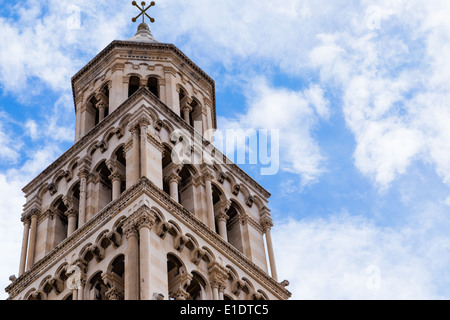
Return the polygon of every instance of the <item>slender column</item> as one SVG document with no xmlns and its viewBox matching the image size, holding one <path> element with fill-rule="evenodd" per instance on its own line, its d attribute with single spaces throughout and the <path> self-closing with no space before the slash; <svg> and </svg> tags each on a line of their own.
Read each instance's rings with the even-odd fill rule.
<svg viewBox="0 0 450 320">
<path fill-rule="evenodd" d="M 190 113 L 192 110 L 193 109 L 189 106 L 183 106 L 182 111 L 183 115 L 183 119 L 189 124 L 190 124 Z"/>
<path fill-rule="evenodd" d="M 140 158 L 139 131 L 138 127 L 136 125 L 130 129 L 132 135 L 131 152 L 131 157 L 127 157 L 127 180 L 129 175 L 130 179 L 131 177 L 131 181 L 127 184 L 127 188 L 135 184 L 139 180 L 140 176 Z M 131 172 L 128 171 L 131 170 Z"/>
<path fill-rule="evenodd" d="M 150 122 L 146 119 L 142 119 L 139 121 L 140 131 L 140 169 L 141 167 L 140 177 L 147 176 L 148 172 L 147 171 L 147 131 L 149 123 Z"/>
<path fill-rule="evenodd" d="M 225 286 L 221 285 L 220 284 L 218 289 L 219 295 L 219 300 L 224 300 L 224 296 Z"/>
<path fill-rule="evenodd" d="M 120 196 L 121 192 L 121 183 L 122 179 L 121 175 L 117 172 L 113 172 L 111 176 L 109 178 L 112 182 L 112 199 L 113 201 L 117 199 Z"/>
<path fill-rule="evenodd" d="M 21 255 L 19 271 L 19 277 L 25 272 L 26 260 L 27 253 L 28 241 L 30 225 L 30 221 L 28 217 L 24 216 L 23 218 L 24 226 L 23 236 L 22 243 Z"/>
<path fill-rule="evenodd" d="M 97 107 L 98 107 L 99 111 L 99 122 L 103 121 L 105 117 L 106 104 L 104 102 L 100 102 Z"/>
<path fill-rule="evenodd" d="M 213 300 L 219 300 L 219 284 L 216 282 L 212 284 Z"/>
<path fill-rule="evenodd" d="M 272 219 L 268 218 L 266 218 L 262 223 L 264 230 L 266 238 L 267 247 L 271 272 L 272 278 L 277 281 L 278 281 L 277 269 L 276 266 L 274 254 L 273 245 L 271 235 L 271 229 L 273 225 Z"/>
<path fill-rule="evenodd" d="M 179 199 L 178 186 L 181 180 L 181 178 L 178 174 L 174 173 L 173 173 L 166 177 L 166 181 L 169 183 L 170 191 L 170 195 L 175 201 L 179 202 Z"/>
<path fill-rule="evenodd" d="M 67 237 L 69 237 L 76 231 L 77 213 L 74 209 L 69 209 L 66 213 L 66 214 L 68 218 L 68 222 Z"/>
<path fill-rule="evenodd" d="M 125 300 L 139 300 L 139 259 L 138 236 L 138 232 L 135 225 L 133 221 L 128 221 L 124 227 L 124 233 L 127 239 L 128 244 L 127 245 L 125 260 Z"/>
<path fill-rule="evenodd" d="M 209 227 L 213 230 L 215 229 L 214 216 L 213 194 L 212 193 L 212 181 L 214 177 L 211 173 L 208 172 L 203 174 L 203 178 L 205 183 L 206 198 L 207 220 Z"/>
<path fill-rule="evenodd" d="M 150 238 L 151 234 L 150 231 L 155 222 L 150 215 L 144 213 L 138 218 L 137 222 L 139 226 L 140 248 L 139 246 L 140 277 L 140 294 L 141 300 L 151 300 L 152 298 L 150 290 L 151 270 L 151 265 L 150 261 L 151 257 L 151 249 Z"/>
<path fill-rule="evenodd" d="M 86 170 L 82 170 L 84 171 L 80 171 L 79 175 L 80 181 L 80 197 L 79 208 L 79 212 L 78 219 L 79 217 L 78 226 L 80 227 L 84 225 L 86 221 L 86 217 L 87 197 L 87 179 L 89 172 Z"/>
<path fill-rule="evenodd" d="M 216 218 L 218 222 L 219 234 L 225 241 L 228 241 L 227 228 L 227 221 L 229 218 L 227 214 L 223 212 L 220 212 L 217 216 Z"/>
<path fill-rule="evenodd" d="M 213 262 L 212 264 L 208 266 L 210 281 L 213 291 L 213 300 L 223 300 L 224 298 L 224 293 L 226 286 L 228 278 L 228 272 L 226 268 L 225 268 L 220 264 L 216 262 Z"/>
<path fill-rule="evenodd" d="M 33 266 L 34 262 L 35 247 L 36 243 L 37 223 L 37 216 L 38 212 L 36 211 L 32 211 L 31 214 L 31 224 L 30 235 L 28 252 L 27 263 L 27 270 L 31 268 Z"/>
</svg>

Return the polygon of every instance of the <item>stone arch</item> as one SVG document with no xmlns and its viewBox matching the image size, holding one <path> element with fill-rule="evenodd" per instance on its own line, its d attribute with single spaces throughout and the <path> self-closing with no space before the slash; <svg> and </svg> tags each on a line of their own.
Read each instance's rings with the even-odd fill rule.
<svg viewBox="0 0 450 320">
<path fill-rule="evenodd" d="M 188 297 L 186 290 L 190 284 L 192 279 L 192 276 L 188 274 L 185 264 L 183 262 L 176 254 L 169 252 L 167 255 L 167 266 L 168 288 L 168 294 L 171 299 L 182 300 L 186 300 Z"/>
<path fill-rule="evenodd" d="M 192 281 L 191 279 L 189 286 L 185 289 L 188 294 L 188 299 L 191 300 L 207 300 L 209 296 L 210 297 L 212 296 L 210 291 L 210 287 L 209 284 L 205 278 L 200 272 L 196 271 L 192 271 Z"/>
<path fill-rule="evenodd" d="M 147 81 L 145 82 L 147 82 L 146 86 L 149 91 L 157 97 L 160 98 L 160 83 L 161 77 L 158 75 L 151 74 L 146 77 Z"/>
<path fill-rule="evenodd" d="M 109 300 L 106 296 L 106 292 L 108 291 L 108 288 L 104 281 L 102 276 L 103 272 L 101 271 L 97 271 L 92 275 L 86 283 L 87 288 L 89 295 L 89 299 L 92 300 Z"/>
<path fill-rule="evenodd" d="M 126 76 L 129 77 L 128 92 L 128 98 L 130 97 L 140 89 L 141 85 L 141 76 L 137 74 L 136 74 L 133 73 Z"/>
</svg>

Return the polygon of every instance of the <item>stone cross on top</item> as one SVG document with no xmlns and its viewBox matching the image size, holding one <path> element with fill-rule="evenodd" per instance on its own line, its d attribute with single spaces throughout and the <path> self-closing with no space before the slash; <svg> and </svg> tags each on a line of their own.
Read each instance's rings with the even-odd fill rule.
<svg viewBox="0 0 450 320">
<path fill-rule="evenodd" d="M 146 11 L 153 6 L 155 6 L 155 2 L 153 0 L 147 8 L 145 8 L 146 4 L 146 2 L 141 2 L 142 9 L 141 7 L 137 5 L 136 1 L 133 1 L 132 4 L 133 5 L 137 7 L 141 12 L 139 15 L 132 19 L 133 22 L 136 22 L 139 17 L 142 16 L 142 23 L 145 23 L 145 16 L 147 16 L 150 20 L 151 24 L 155 22 L 155 19 L 149 16 Z"/>
</svg>

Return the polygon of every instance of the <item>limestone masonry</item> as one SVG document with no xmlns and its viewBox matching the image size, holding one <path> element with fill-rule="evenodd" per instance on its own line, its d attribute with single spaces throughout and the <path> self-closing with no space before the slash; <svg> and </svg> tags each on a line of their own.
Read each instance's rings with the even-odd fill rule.
<svg viewBox="0 0 450 320">
<path fill-rule="evenodd" d="M 290 297 L 286 281 L 278 282 L 270 231 L 273 225 L 268 205 L 270 194 L 235 164 L 217 160 L 229 160 L 212 145 L 212 134 L 216 127 L 215 82 L 172 44 L 164 44 L 155 40 L 146 24 L 142 22 L 136 35 L 127 41 L 114 41 L 72 78 L 76 117 L 75 144 L 23 189 L 26 197 L 22 219 L 24 226 L 22 249 L 18 276 L 6 289 L 10 299 L 19 300 L 234 300 L 284 300 Z M 176 146 L 187 135 L 200 137 L 183 153 L 195 157 L 207 150 L 204 161 L 180 161 L 174 157 Z"/>
</svg>

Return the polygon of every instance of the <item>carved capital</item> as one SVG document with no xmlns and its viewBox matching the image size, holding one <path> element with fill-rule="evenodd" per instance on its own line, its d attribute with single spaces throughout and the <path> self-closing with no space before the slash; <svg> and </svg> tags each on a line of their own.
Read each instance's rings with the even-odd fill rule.
<svg viewBox="0 0 450 320">
<path fill-rule="evenodd" d="M 220 264 L 216 262 L 212 262 L 208 268 L 210 280 L 212 286 L 218 288 L 219 290 L 223 290 L 227 287 L 226 286 L 228 278 L 228 270 Z"/>
<path fill-rule="evenodd" d="M 125 235 L 126 239 L 129 239 L 131 237 L 138 237 L 138 229 L 135 221 L 131 219 L 128 219 L 124 224 L 122 230 L 123 228 L 123 234 Z"/>
<path fill-rule="evenodd" d="M 177 173 L 171 173 L 171 174 L 166 177 L 165 176 L 165 181 L 170 184 L 171 183 L 176 182 L 178 184 L 180 183 L 182 179 L 181 178 Z"/>
</svg>

